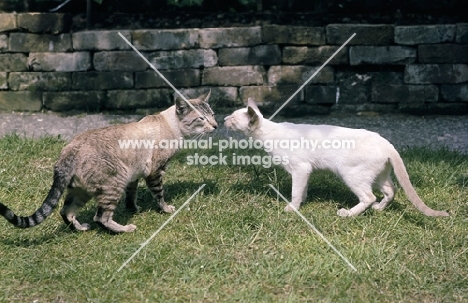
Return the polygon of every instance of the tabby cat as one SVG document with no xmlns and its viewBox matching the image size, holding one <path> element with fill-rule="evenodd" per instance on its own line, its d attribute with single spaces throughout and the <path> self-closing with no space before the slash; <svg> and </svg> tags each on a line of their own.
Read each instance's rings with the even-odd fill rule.
<svg viewBox="0 0 468 303">
<path fill-rule="evenodd" d="M 158 114 L 147 116 L 136 122 L 87 131 L 77 136 L 63 149 L 59 158 L 54 167 L 54 180 L 51 188 L 41 207 L 29 217 L 21 217 L 14 214 L 8 207 L 0 203 L 0 214 L 17 227 L 26 228 L 38 225 L 56 208 L 63 193 L 67 189 L 65 201 L 60 213 L 64 221 L 73 229 L 84 231 L 90 228 L 89 224 L 79 222 L 76 217 L 78 210 L 94 197 L 98 206 L 93 220 L 114 233 L 135 231 L 136 226 L 132 224 L 123 226 L 113 220 L 114 211 L 120 199 L 125 195 L 126 207 L 136 211 L 137 187 L 140 178 L 144 178 L 158 209 L 169 214 L 175 210 L 174 206 L 166 204 L 163 195 L 163 176 L 168 162 L 177 150 L 177 146 L 162 149 L 146 148 L 120 148 L 119 141 L 125 140 L 153 140 L 156 146 L 162 140 L 177 140 L 183 137 L 197 136 L 214 131 L 217 127 L 213 112 L 207 103 L 210 93 L 188 101 L 198 110 L 193 110 L 191 106 L 181 99 L 177 99 L 175 105 Z"/>
<path fill-rule="evenodd" d="M 425 205 L 416 192 L 411 183 L 403 161 L 393 145 L 376 133 L 361 129 L 355 129 L 326 125 L 316 125 L 285 123 L 275 123 L 263 118 L 255 102 L 249 98 L 247 107 L 236 111 L 231 115 L 225 118 L 225 124 L 228 129 L 237 130 L 256 140 L 275 142 L 273 140 L 282 140 L 313 141 L 317 143 L 329 143 L 320 145 L 314 150 L 307 148 L 299 148 L 292 151 L 287 148 L 274 148 L 268 152 L 279 159 L 288 159 L 280 164 L 292 177 L 292 203 L 286 207 L 284 211 L 292 211 L 291 206 L 298 210 L 300 205 L 306 198 L 308 181 L 310 174 L 313 170 L 330 170 L 340 177 L 359 199 L 359 203 L 355 206 L 348 210 L 343 208 L 337 211 L 339 216 L 354 216 L 360 214 L 370 207 L 381 211 L 393 200 L 395 189 L 391 179 L 392 166 L 397 179 L 410 200 L 418 210 L 428 216 L 449 216 L 447 212 L 434 210 Z M 355 141 L 354 148 L 325 148 L 334 140 L 349 140 Z M 383 194 L 383 199 L 378 203 L 372 191 L 373 184 L 377 186 Z"/>
</svg>

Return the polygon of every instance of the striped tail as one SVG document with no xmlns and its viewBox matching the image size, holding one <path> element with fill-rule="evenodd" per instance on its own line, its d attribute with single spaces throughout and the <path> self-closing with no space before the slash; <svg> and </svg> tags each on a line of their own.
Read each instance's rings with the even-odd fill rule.
<svg viewBox="0 0 468 303">
<path fill-rule="evenodd" d="M 53 211 L 57 206 L 62 195 L 71 180 L 72 174 L 74 167 L 60 168 L 59 169 L 57 164 L 54 173 L 54 182 L 48 194 L 41 207 L 35 211 L 32 215 L 25 217 L 17 216 L 13 211 L 0 202 L 0 214 L 4 217 L 11 223 L 17 227 L 22 228 L 27 228 L 35 226 L 44 221 Z"/>
</svg>

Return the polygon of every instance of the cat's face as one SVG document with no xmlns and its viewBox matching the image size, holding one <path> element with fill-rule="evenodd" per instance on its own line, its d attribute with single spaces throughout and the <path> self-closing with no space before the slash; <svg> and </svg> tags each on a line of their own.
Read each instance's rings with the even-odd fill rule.
<svg viewBox="0 0 468 303">
<path fill-rule="evenodd" d="M 218 126 L 216 120 L 215 122 L 214 113 L 207 102 L 211 93 L 200 96 L 197 98 L 188 100 L 198 111 L 193 110 L 191 106 L 184 101 L 180 99 L 176 99 L 176 113 L 179 120 L 179 128 L 185 137 L 189 137 L 193 136 L 200 135 L 214 131 Z"/>
<path fill-rule="evenodd" d="M 226 127 L 231 130 L 243 132 L 246 136 L 250 134 L 261 126 L 261 122 L 263 117 L 260 112 L 254 101 L 249 97 L 247 108 L 243 108 L 235 111 L 224 119 Z"/>
</svg>

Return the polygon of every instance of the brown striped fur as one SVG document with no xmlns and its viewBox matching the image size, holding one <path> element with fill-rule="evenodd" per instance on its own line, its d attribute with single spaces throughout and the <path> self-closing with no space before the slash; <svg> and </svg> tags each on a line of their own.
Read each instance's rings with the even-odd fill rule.
<svg viewBox="0 0 468 303">
<path fill-rule="evenodd" d="M 210 93 L 188 101 L 204 116 L 200 117 L 185 101 L 178 99 L 175 105 L 158 114 L 147 116 L 138 122 L 112 126 L 85 132 L 77 136 L 62 150 L 60 157 L 54 167 L 54 181 L 48 195 L 39 209 L 29 217 L 22 217 L 15 215 L 5 204 L 0 203 L 0 214 L 17 227 L 26 228 L 38 225 L 56 208 L 63 193 L 67 188 L 67 193 L 63 207 L 60 212 L 65 222 L 72 228 L 78 230 L 88 230 L 91 226 L 86 223 L 80 223 L 76 217 L 78 210 L 92 198 L 96 199 L 97 209 L 93 220 L 114 233 L 135 231 L 136 226 L 132 224 L 123 226 L 113 220 L 114 211 L 119 201 L 124 195 L 127 208 L 136 210 L 137 187 L 139 179 L 144 179 L 152 194 L 158 208 L 163 212 L 170 213 L 175 210 L 174 206 L 166 204 L 164 197 L 162 177 L 166 169 L 166 165 L 176 151 L 176 147 L 160 149 L 144 148 L 131 148 L 125 149 L 120 147 L 119 140 L 152 140 L 156 143 L 162 140 L 176 140 L 181 138 L 200 135 L 211 132 L 218 127 L 213 112 L 207 103 Z"/>
</svg>

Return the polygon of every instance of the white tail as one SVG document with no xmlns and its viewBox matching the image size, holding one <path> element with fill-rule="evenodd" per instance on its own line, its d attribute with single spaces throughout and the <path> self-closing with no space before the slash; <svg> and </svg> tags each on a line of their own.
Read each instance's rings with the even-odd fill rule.
<svg viewBox="0 0 468 303">
<path fill-rule="evenodd" d="M 434 210 L 428 207 L 419 197 L 411 183 L 403 161 L 397 151 L 393 150 L 390 157 L 390 161 L 392 165 L 397 179 L 400 184 L 405 192 L 408 198 L 419 211 L 428 216 L 434 216 L 432 217 L 441 216 L 449 216 L 448 212 Z"/>
</svg>

